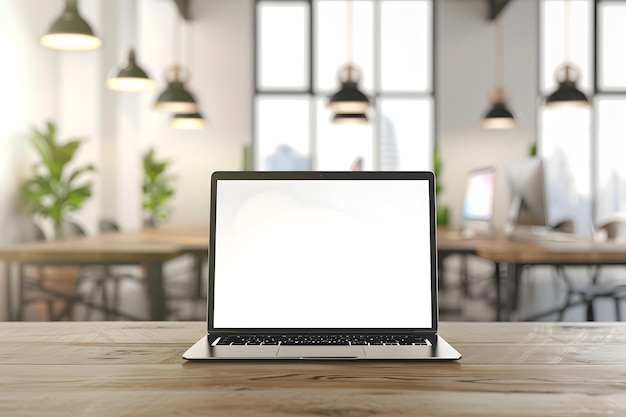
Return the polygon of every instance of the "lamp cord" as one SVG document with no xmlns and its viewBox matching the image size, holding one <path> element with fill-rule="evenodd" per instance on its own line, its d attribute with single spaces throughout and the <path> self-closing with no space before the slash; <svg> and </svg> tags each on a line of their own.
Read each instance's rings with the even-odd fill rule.
<svg viewBox="0 0 626 417">
<path fill-rule="evenodd" d="M 503 69 L 504 65 L 503 60 L 503 56 L 504 52 L 503 45 L 502 17 L 498 16 L 496 19 L 496 64 L 495 68 L 496 72 L 496 88 L 503 88 Z"/>
<path fill-rule="evenodd" d="M 346 18 L 347 38 L 346 47 L 348 64 L 352 65 L 353 58 L 352 54 L 353 54 L 353 4 L 352 0 L 346 0 Z"/>
<path fill-rule="evenodd" d="M 570 17 L 571 13 L 570 6 L 570 0 L 566 0 L 564 4 L 564 44 L 565 48 L 564 53 L 564 59 L 565 63 L 569 63 L 570 33 L 569 35 L 570 25 Z"/>
</svg>

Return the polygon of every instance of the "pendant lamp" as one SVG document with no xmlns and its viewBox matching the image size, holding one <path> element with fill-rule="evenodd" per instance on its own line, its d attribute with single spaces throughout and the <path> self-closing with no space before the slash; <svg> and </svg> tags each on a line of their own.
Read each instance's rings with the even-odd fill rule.
<svg viewBox="0 0 626 417">
<path fill-rule="evenodd" d="M 330 97 L 327 107 L 335 113 L 332 119 L 332 123 L 367 123 L 367 117 L 364 115 L 370 106 L 370 102 L 366 95 L 357 87 L 361 77 L 361 71 L 352 63 L 353 9 L 353 5 L 352 0 L 346 0 L 347 36 L 347 64 L 340 68 L 338 74 L 338 78 L 341 85 L 340 89 L 334 95 Z"/>
<path fill-rule="evenodd" d="M 150 78 L 142 68 L 137 65 L 135 53 L 133 49 L 130 49 L 128 57 L 128 63 L 124 68 L 120 69 L 116 76 L 108 79 L 107 82 L 107 87 L 113 90 L 120 91 L 152 91 L 155 87 L 155 81 Z"/>
<path fill-rule="evenodd" d="M 155 103 L 155 108 L 160 111 L 178 114 L 190 114 L 199 113 L 199 107 L 193 94 L 186 88 L 185 83 L 189 81 L 189 71 L 177 63 L 169 68 L 165 74 L 165 78 L 168 84 L 166 88 L 158 97 Z M 176 55 L 179 59 L 180 39 L 178 38 L 179 32 L 178 23 L 175 28 L 175 37 Z M 182 18 L 179 13 L 176 23 Z"/>
<path fill-rule="evenodd" d="M 513 115 L 507 106 L 505 93 L 502 88 L 498 87 L 493 94 L 492 101 L 492 105 L 482 120 L 482 125 L 484 128 L 495 129 L 502 129 L 511 128 L 516 125 L 516 121 Z"/>
<path fill-rule="evenodd" d="M 80 15 L 78 9 L 78 0 L 65 0 L 65 8 L 62 14 L 53 23 L 47 33 L 40 38 L 40 43 L 44 46 L 52 49 L 77 51 L 98 49 L 101 46 L 102 42 L 94 33 L 90 26 Z"/>
<path fill-rule="evenodd" d="M 558 87 L 546 100 L 545 107 L 565 107 L 569 108 L 576 107 L 588 107 L 590 104 L 589 100 L 583 92 L 578 89 L 576 84 L 580 77 L 580 71 L 573 63 L 569 61 L 569 50 L 570 0 L 566 0 L 564 4 L 564 37 L 565 41 L 564 62 L 555 71 L 555 78 L 558 83 Z"/>
<path fill-rule="evenodd" d="M 203 116 L 199 113 L 192 113 L 188 114 L 175 114 L 172 118 L 169 125 L 173 128 L 193 130 L 194 129 L 200 129 L 206 127 L 206 121 Z"/>
<path fill-rule="evenodd" d="M 358 85 L 360 78 L 360 72 L 353 64 L 348 64 L 340 70 L 338 77 L 342 87 L 329 99 L 328 108 L 339 114 L 355 114 L 364 113 L 369 108 L 370 104 L 369 100 L 366 95 L 359 90 Z"/>
<path fill-rule="evenodd" d="M 580 77 L 580 71 L 571 63 L 567 62 L 558 67 L 555 73 L 555 78 L 559 84 L 557 89 L 546 98 L 546 106 L 551 108 L 564 107 L 570 108 L 575 107 L 588 107 L 590 104 L 589 100 L 584 93 L 577 88 L 576 84 Z"/>
<path fill-rule="evenodd" d="M 167 71 L 165 77 L 168 83 L 167 87 L 158 97 L 155 104 L 155 108 L 160 111 L 175 113 L 197 113 L 199 108 L 194 96 L 185 88 L 185 82 L 188 81 L 188 77 L 182 78 L 183 70 L 177 63 Z"/>
<path fill-rule="evenodd" d="M 503 87 L 503 72 L 504 64 L 503 55 L 504 55 L 502 26 L 501 19 L 501 15 L 496 18 L 496 34 L 495 38 L 496 42 L 495 54 L 496 56 L 495 63 L 496 87 L 491 98 L 491 107 L 483 118 L 482 125 L 484 128 L 495 129 L 504 129 L 514 127 L 516 123 L 514 116 L 508 108 L 507 103 L 507 99 L 505 91 Z"/>
</svg>

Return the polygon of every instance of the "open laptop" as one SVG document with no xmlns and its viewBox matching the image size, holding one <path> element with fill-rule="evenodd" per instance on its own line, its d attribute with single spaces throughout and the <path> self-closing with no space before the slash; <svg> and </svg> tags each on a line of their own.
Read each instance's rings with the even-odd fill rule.
<svg viewBox="0 0 626 417">
<path fill-rule="evenodd" d="M 462 356 L 438 335 L 437 275 L 434 176 L 431 172 L 348 172 L 214 172 L 211 178 L 211 194 L 207 334 L 183 354 L 184 359 L 274 359 L 350 360 L 355 359 L 458 359 Z"/>
</svg>

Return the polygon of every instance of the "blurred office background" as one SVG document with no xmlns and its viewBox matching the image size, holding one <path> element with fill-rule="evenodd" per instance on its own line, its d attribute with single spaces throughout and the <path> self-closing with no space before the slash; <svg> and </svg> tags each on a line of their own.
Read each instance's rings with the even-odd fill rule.
<svg viewBox="0 0 626 417">
<path fill-rule="evenodd" d="M 626 123 L 622 115 L 626 107 L 626 58 L 621 47 L 625 34 L 626 0 L 353 0 L 350 16 L 344 0 L 79 0 L 79 11 L 103 43 L 94 51 L 58 51 L 42 46 L 39 40 L 66 6 L 62 0 L 5 0 L 0 3 L 0 52 L 3 56 L 0 143 L 0 244 L 16 243 L 22 239 L 18 220 L 28 216 L 21 210 L 19 189 L 37 158 L 29 140 L 33 128 L 42 129 L 50 119 L 58 125 L 59 139 L 85 138 L 74 164 L 95 164 L 93 195 L 71 218 L 96 235 L 100 218 L 114 219 L 124 231 L 143 227 L 141 156 L 150 148 L 169 163 L 176 182 L 168 224 L 206 224 L 208 220 L 209 178 L 211 171 L 276 168 L 341 170 L 354 169 L 431 170 L 436 147 L 441 160 L 439 207 L 449 207 L 449 226 L 460 226 L 467 172 L 491 165 L 498 171 L 494 223 L 504 225 L 511 192 L 506 178 L 507 165 L 535 153 L 549 159 L 554 177 L 571 185 L 578 224 L 599 223 L 623 210 L 625 168 L 621 161 Z M 358 87 L 371 99 L 367 124 L 333 124 L 325 102 L 339 88 L 338 73 L 350 55 L 362 74 Z M 179 129 L 171 126 L 172 114 L 154 109 L 174 63 L 182 64 L 188 76 L 185 86 L 193 93 L 206 123 L 201 129 Z M 565 60 L 574 62 L 580 76 L 576 86 L 590 98 L 591 106 L 571 109 L 546 109 L 545 100 L 556 87 L 555 72 Z M 105 82 L 123 65 L 132 47 L 142 68 L 157 82 L 150 92 L 121 92 L 108 89 Z M 494 103 L 495 88 L 503 87 L 506 105 L 516 119 L 511 128 L 484 128 L 483 118 Z"/>
</svg>

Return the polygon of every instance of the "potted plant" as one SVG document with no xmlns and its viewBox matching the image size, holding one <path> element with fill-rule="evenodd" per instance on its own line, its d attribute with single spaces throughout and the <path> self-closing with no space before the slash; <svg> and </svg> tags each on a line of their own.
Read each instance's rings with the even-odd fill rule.
<svg viewBox="0 0 626 417">
<path fill-rule="evenodd" d="M 84 175 L 96 169 L 91 164 L 72 169 L 68 167 L 82 143 L 81 139 L 72 140 L 62 144 L 57 141 L 57 131 L 56 126 L 53 122 L 48 121 L 45 129 L 40 131 L 34 128 L 31 142 L 42 160 L 33 165 L 33 177 L 22 183 L 22 195 L 27 208 L 32 213 L 52 220 L 56 237 L 61 239 L 64 235 L 64 220 L 67 214 L 80 209 L 92 194 L 92 182 L 83 180 Z"/>
<path fill-rule="evenodd" d="M 144 221 L 148 225 L 154 226 L 168 219 L 170 212 L 169 202 L 175 191 L 173 187 L 173 178 L 165 173 L 169 166 L 169 161 L 156 161 L 154 148 L 150 148 L 143 156 L 143 168 L 144 172 L 143 187 L 143 208 L 149 217 Z"/>
<path fill-rule="evenodd" d="M 436 181 L 436 200 L 439 204 L 439 198 L 440 193 L 444 190 L 444 188 L 440 180 L 440 176 L 442 168 L 441 156 L 440 155 L 439 147 L 435 144 L 433 155 L 433 171 L 435 175 Z M 449 220 L 449 208 L 446 206 L 441 206 L 437 204 L 437 226 L 444 226 L 448 224 Z"/>
</svg>

